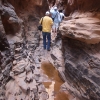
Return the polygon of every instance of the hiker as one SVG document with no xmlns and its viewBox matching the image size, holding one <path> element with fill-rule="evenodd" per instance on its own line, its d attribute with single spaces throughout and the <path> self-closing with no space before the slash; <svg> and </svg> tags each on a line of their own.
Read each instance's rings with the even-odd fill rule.
<svg viewBox="0 0 100 100">
<path fill-rule="evenodd" d="M 44 51 L 46 48 L 48 52 L 49 51 L 50 51 L 51 35 L 51 30 L 53 23 L 53 21 L 51 17 L 50 18 L 50 13 L 51 12 L 47 11 L 44 17 L 42 17 L 39 23 L 41 24 L 42 21 L 42 28 L 43 26 L 42 30 L 43 42 Z M 48 40 L 47 44 L 47 48 L 46 45 L 46 38 Z M 42 18 L 43 18 L 43 19 L 42 20 Z"/>
<path fill-rule="evenodd" d="M 59 10 L 61 21 L 63 20 L 65 16 L 62 10 Z"/>
<path fill-rule="evenodd" d="M 50 11 L 51 12 L 51 16 L 54 22 L 52 29 L 52 32 L 57 33 L 58 28 L 61 21 L 60 14 L 58 10 L 57 11 L 57 7 L 52 7 Z"/>
</svg>

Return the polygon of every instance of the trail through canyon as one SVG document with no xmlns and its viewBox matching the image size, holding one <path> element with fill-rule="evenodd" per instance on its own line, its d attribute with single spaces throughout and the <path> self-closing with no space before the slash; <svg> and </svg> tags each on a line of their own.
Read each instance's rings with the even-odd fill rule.
<svg viewBox="0 0 100 100">
<path fill-rule="evenodd" d="M 100 100 L 100 0 L 24 0 L 24 2 L 21 0 L 0 0 L 0 100 Z M 46 11 L 50 9 L 53 5 L 57 6 L 58 10 L 63 10 L 65 16 L 64 20 L 60 23 L 59 30 L 56 37 L 52 32 L 52 38 L 50 51 L 44 50 L 43 47 L 43 42 L 42 33 L 36 29 L 39 23 L 40 18 L 44 16 Z"/>
<path fill-rule="evenodd" d="M 14 65 L 11 72 L 10 71 L 10 76 L 13 78 L 7 83 L 6 88 L 6 96 L 8 99 L 9 100 L 73 100 L 69 98 L 73 98 L 63 86 L 61 89 L 61 85 L 63 85 L 64 81 L 60 74 L 59 73 L 64 71 L 64 62 L 63 55 L 61 50 L 62 42 L 60 38 L 58 37 L 59 38 L 58 40 L 52 32 L 51 52 L 43 49 L 43 44 L 42 33 L 38 31 L 34 31 L 34 30 L 31 26 L 29 31 L 26 37 L 26 42 L 25 46 L 22 46 L 22 44 L 20 42 L 16 43 L 15 52 L 14 56 L 15 60 L 13 62 Z M 8 39 L 10 43 L 14 37 L 13 38 L 9 37 Z"/>
</svg>

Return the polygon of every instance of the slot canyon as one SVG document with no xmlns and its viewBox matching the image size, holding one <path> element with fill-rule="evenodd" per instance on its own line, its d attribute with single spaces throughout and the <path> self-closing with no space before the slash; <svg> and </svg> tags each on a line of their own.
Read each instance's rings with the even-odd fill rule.
<svg viewBox="0 0 100 100">
<path fill-rule="evenodd" d="M 0 0 L 0 100 L 100 100 L 100 0 Z M 45 12 L 49 10 L 53 5 L 56 5 L 58 9 L 64 11 L 65 17 L 60 24 L 58 32 L 55 38 L 53 33 L 51 33 L 51 47 L 50 51 L 44 50 L 43 47 L 43 39 L 42 34 L 37 28 L 41 17 L 45 16 Z"/>
</svg>

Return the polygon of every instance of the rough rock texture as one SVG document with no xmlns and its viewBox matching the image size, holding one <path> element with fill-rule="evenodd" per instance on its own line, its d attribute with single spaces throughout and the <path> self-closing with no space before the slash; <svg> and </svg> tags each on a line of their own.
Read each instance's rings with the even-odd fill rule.
<svg viewBox="0 0 100 100">
<path fill-rule="evenodd" d="M 89 44 L 93 44 L 98 43 L 100 42 L 100 33 L 99 35 L 100 31 L 100 27 L 99 22 L 100 24 L 100 18 L 99 20 L 100 13 L 94 13 L 96 14 L 88 12 L 82 13 L 76 12 L 74 13 L 67 18 L 66 17 L 65 21 L 62 22 L 61 25 L 60 29 L 62 34 L 63 35 L 70 38 L 75 39 L 77 39 L 81 41 L 85 42 Z"/>
<path fill-rule="evenodd" d="M 52 41 L 51 46 L 51 51 L 49 52 L 43 49 L 42 39 L 41 35 L 37 30 L 37 25 L 40 17 L 43 16 L 48 9 L 48 4 L 47 0 L 24 0 L 24 2 L 21 0 L 1 0 L 0 3 L 0 16 L 1 14 L 0 23 L 0 67 L 0 99 L 11 100 L 15 99 L 20 100 L 59 100 L 63 99 L 64 100 L 100 100 L 100 74 L 99 67 L 100 59 L 99 54 L 100 46 L 99 48 L 100 43 L 99 28 L 100 18 L 100 14 L 99 12 L 100 8 L 99 4 L 100 0 L 90 0 L 92 1 L 86 0 L 48 0 L 51 5 L 53 5 L 56 3 L 59 9 L 63 9 L 66 15 L 71 15 L 66 18 L 61 24 L 60 29 L 60 33 L 54 42 Z M 64 83 L 59 77 L 59 72 L 61 76 L 66 82 Z M 40 66 L 44 66 L 44 73 L 43 73 Z M 54 66 L 52 71 L 50 66 Z M 53 77 L 49 77 L 48 73 L 49 74 Z M 63 35 L 61 41 L 61 34 Z M 62 53 L 61 49 L 63 51 L 63 55 Z M 65 63 L 65 68 L 63 67 Z M 10 72 L 10 77 L 8 76 Z M 52 37 L 53 40 L 55 39 Z M 13 60 L 13 65 L 12 63 Z"/>
<path fill-rule="evenodd" d="M 42 35 L 42 34 L 37 31 L 34 31 L 34 30 L 33 26 L 29 25 L 30 29 L 30 30 L 28 33 L 30 34 L 26 35 L 26 44 L 21 43 L 17 42 L 15 43 L 13 51 L 14 53 L 14 58 L 13 65 L 12 69 L 10 73 L 11 78 L 9 82 L 7 83 L 6 88 L 6 94 L 7 100 L 17 99 L 18 100 L 25 100 L 29 99 L 40 100 L 54 100 L 54 97 L 55 98 L 66 98 L 62 100 L 66 100 L 69 98 L 69 100 L 76 98 L 69 94 L 66 88 L 63 91 L 63 87 L 61 90 L 60 87 L 63 83 L 63 82 L 59 76 L 58 71 L 62 73 L 62 69 L 63 70 L 61 66 L 63 66 L 64 62 L 63 63 L 63 58 L 61 50 L 61 47 L 58 46 L 61 45 L 61 39 L 58 40 L 54 42 L 55 41 L 52 41 L 51 46 L 51 50 L 49 53 L 47 50 L 43 50 Z M 48 74 L 43 74 L 43 71 L 41 70 L 41 66 L 43 67 L 44 65 L 45 72 L 49 73 L 52 77 L 49 78 Z M 55 66 L 54 70 L 51 70 L 52 66 Z M 56 100 L 60 100 L 62 99 L 55 99 Z M 62 97 L 60 94 L 62 93 Z M 51 38 L 54 39 L 54 37 Z M 57 72 L 56 69 L 58 70 Z M 53 73 L 50 72 L 55 72 Z M 56 42 L 56 44 L 54 43 Z M 41 64 L 42 62 L 42 66 Z M 50 69 L 47 69 L 48 68 Z M 62 92 L 61 91 L 62 89 Z"/>
<path fill-rule="evenodd" d="M 2 24 L 1 17 L 0 18 L 0 99 L 3 100 L 5 99 L 5 86 L 8 81 L 10 77 L 8 76 L 10 76 L 10 72 L 12 65 L 12 59 L 9 47 L 9 43 L 8 43 L 4 29 Z"/>
<path fill-rule="evenodd" d="M 13 6 L 7 2 L 5 1 L 1 3 L 2 5 L 0 10 L 1 12 L 1 17 L 2 21 L 6 34 L 15 34 L 19 32 L 20 30 L 21 25 L 22 21 L 17 15 L 14 10 L 15 10 Z M 9 26 L 9 27 L 8 28 L 8 26 Z"/>
<path fill-rule="evenodd" d="M 46 11 L 47 9 L 48 11 L 48 5 L 47 0 L 24 0 L 24 2 L 20 0 L 15 1 L 17 0 L 7 0 L 15 7 L 15 11 L 19 14 L 17 15 L 21 14 L 30 15 L 35 15 L 32 17 L 39 17 L 44 15 Z"/>
<path fill-rule="evenodd" d="M 85 12 L 90 11 L 91 12 L 95 12 L 100 11 L 100 4 L 99 6 L 100 2 L 99 0 L 90 0 L 92 1 L 88 0 L 67 0 L 65 12 L 67 14 L 65 15 L 70 15 L 70 13 L 72 13 L 78 10 L 78 11 Z M 64 3 L 66 0 L 62 0 Z"/>
<path fill-rule="evenodd" d="M 64 83 L 59 83 L 59 77 L 56 81 L 58 87 L 56 91 L 55 90 L 54 88 L 55 86 L 54 82 L 45 75 L 43 73 L 40 68 L 41 67 L 41 63 L 45 61 L 49 63 L 52 63 L 59 71 L 63 71 L 62 70 L 61 66 L 63 65 L 63 59 L 61 49 L 62 48 L 57 45 L 61 45 L 61 40 L 56 42 L 56 46 L 54 43 L 52 45 L 51 52 L 44 51 L 43 48 L 43 44 L 41 40 L 43 40 L 41 36 L 38 31 L 37 32 L 36 26 L 38 22 L 38 16 L 41 6 L 38 1 L 34 2 L 31 1 L 33 0 L 30 0 L 29 5 L 27 8 L 26 6 L 28 2 L 26 1 L 23 3 L 22 1 L 18 1 L 17 0 L 18 4 L 20 3 L 23 5 L 17 5 L 16 1 L 12 1 L 8 0 L 15 6 L 16 11 L 21 18 L 22 18 L 24 22 L 22 24 L 22 21 L 17 15 L 15 12 L 14 8 L 5 0 L 2 2 L 3 6 L 1 7 L 2 21 L 6 32 L 9 45 L 10 49 L 11 56 L 13 56 L 13 63 L 11 67 L 10 66 L 10 71 L 6 74 L 7 78 L 5 78 L 5 79 L 9 78 L 8 82 L 4 82 L 4 88 L 7 90 L 5 91 L 2 89 L 1 90 L 1 94 L 5 94 L 1 96 L 1 100 L 3 96 L 6 100 L 11 100 L 15 99 L 20 100 L 33 100 L 31 99 L 38 100 L 49 100 L 54 99 L 55 95 L 58 99 L 59 95 L 53 94 L 57 92 L 60 94 L 60 86 Z M 63 95 L 65 95 L 65 98 L 75 98 L 72 96 L 67 92 L 70 96 L 66 97 L 68 96 L 64 93 L 66 92 L 62 92 Z M 48 84 L 49 81 L 52 84 L 50 85 L 49 83 L 50 89 L 46 88 L 44 84 Z M 47 9 L 41 9 L 44 11 L 40 12 L 43 14 Z M 23 11 L 27 10 L 31 12 L 29 12 L 27 13 Z M 57 76 L 54 77 L 56 77 L 58 76 L 58 72 L 57 71 Z M 10 78 L 9 77 L 9 72 L 10 74 Z M 36 8 L 37 10 L 37 12 L 36 13 Z M 46 0 L 42 1 L 44 2 Z M 43 3 L 46 4 L 46 3 L 47 2 Z M 15 5 L 13 4 L 14 2 L 15 4 Z M 45 6 L 44 6 L 44 7 L 48 8 Z M 21 11 L 21 12 L 18 11 L 22 10 Z M 33 7 L 32 9 L 31 6 Z M 39 8 L 38 10 L 37 7 Z M 9 28 L 7 27 L 10 26 Z M 3 85 L 1 85 L 2 86 L 3 88 Z M 7 17 L 6 15 L 7 13 Z M 6 84 L 6 88 L 5 86 Z"/>
<path fill-rule="evenodd" d="M 8 81 L 10 77 L 8 76 L 10 76 L 10 72 L 12 65 L 12 59 L 9 47 L 9 44 L 7 40 L 4 28 L 2 23 L 1 16 L 0 17 L 0 99 L 3 100 L 5 99 L 5 86 Z M 1 1 L 0 2 L 0 16 L 2 14 Z"/>
<path fill-rule="evenodd" d="M 79 97 L 82 97 L 83 99 L 84 100 L 99 100 L 100 98 L 100 69 L 99 65 L 100 67 L 100 54 L 99 56 L 100 52 L 99 50 L 100 48 L 100 43 L 95 45 L 89 45 L 81 42 L 77 40 L 75 40 L 68 38 L 63 38 L 63 46 L 65 61 L 65 73 L 66 79 L 68 79 L 70 83 L 70 87 L 71 86 L 74 88 L 69 88 L 73 93 Z M 66 47 L 65 45 L 66 43 Z"/>
<path fill-rule="evenodd" d="M 100 25 L 99 26 L 100 20 L 100 1 L 98 0 L 90 0 L 92 1 L 86 0 L 68 0 L 66 8 L 66 15 L 71 15 L 67 17 L 66 17 L 60 25 L 60 28 L 59 28 L 63 38 L 62 37 L 63 43 L 63 51 L 65 63 L 65 71 L 66 81 L 64 85 L 66 86 L 69 91 L 73 92 L 74 95 L 78 96 L 80 100 L 99 100 L 100 98 L 100 81 L 99 83 L 100 77 L 100 69 L 99 65 L 100 61 L 100 51 L 99 53 L 100 47 Z"/>
<path fill-rule="evenodd" d="M 2 100 L 6 100 L 7 98 L 5 96 L 5 86 L 10 79 L 11 78 L 10 75 L 10 71 L 12 67 L 13 57 L 13 55 L 10 48 L 9 41 L 8 39 L 7 41 L 7 36 L 5 35 L 9 34 L 14 35 L 18 32 L 20 31 L 21 27 L 21 21 L 16 14 L 12 5 L 5 1 L 0 1 L 0 99 Z M 10 39 L 10 43 L 15 44 L 11 41 Z M 14 38 L 13 39 L 14 41 Z M 16 42 L 16 39 L 15 40 Z"/>
</svg>

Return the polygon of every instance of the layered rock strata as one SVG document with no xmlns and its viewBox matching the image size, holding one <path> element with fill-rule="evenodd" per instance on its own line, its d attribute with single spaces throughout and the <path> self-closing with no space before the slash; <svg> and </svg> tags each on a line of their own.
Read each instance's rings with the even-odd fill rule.
<svg viewBox="0 0 100 100">
<path fill-rule="evenodd" d="M 99 66 L 100 61 L 100 57 L 99 53 L 100 54 L 99 50 L 100 48 L 99 43 L 95 45 L 91 45 L 91 44 L 89 45 L 85 43 L 81 42 L 77 40 L 75 40 L 68 38 L 63 38 L 63 46 L 65 61 L 65 75 L 68 83 L 66 84 L 70 84 L 70 88 L 67 88 L 76 95 L 82 100 L 82 99 L 85 100 L 99 100 L 100 98 L 100 81 L 99 83 L 100 77 L 100 72 L 99 74 L 100 70 Z M 66 47 L 65 45 L 66 43 Z"/>
<path fill-rule="evenodd" d="M 68 0 L 66 8 L 66 15 L 68 15 L 70 16 L 66 17 L 64 21 L 60 24 L 60 28 L 59 28 L 63 38 L 62 37 L 63 43 L 63 49 L 65 64 L 65 71 L 66 81 L 65 85 L 69 91 L 70 91 L 81 99 L 86 100 L 99 100 L 100 98 L 100 86 L 99 81 L 100 79 L 99 68 L 100 70 L 99 65 L 100 57 L 99 53 L 100 37 L 100 24 L 99 26 L 100 18 L 100 11 L 99 13 L 100 8 L 99 3 L 100 1 L 98 0 L 95 1 L 95 0 L 90 1 L 86 0 L 85 1 L 81 0 Z M 87 5 L 88 3 L 89 1 L 89 5 Z M 98 3 L 97 5 L 94 4 Z"/>
<path fill-rule="evenodd" d="M 5 89 L 6 91 L 5 87 L 7 83 L 11 78 L 10 76 L 10 72 L 12 68 L 13 64 L 12 63 L 14 58 L 13 55 L 11 47 L 9 44 L 14 44 L 12 40 L 8 41 L 10 40 L 7 40 L 7 34 L 11 34 L 13 36 L 11 36 L 13 39 L 14 41 L 13 35 L 14 35 L 20 31 L 21 27 L 21 25 L 20 25 L 22 21 L 21 21 L 17 15 L 14 10 L 14 7 L 5 0 L 6 1 L 0 1 L 0 67 L 1 65 L 0 70 L 0 99 L 3 100 L 7 100 L 5 92 Z"/>
<path fill-rule="evenodd" d="M 100 14 L 99 12 L 94 14 L 95 13 L 86 12 L 84 13 L 76 12 L 74 13 L 65 19 L 66 20 L 62 22 L 60 28 L 62 35 L 63 35 L 70 38 L 79 40 L 85 42 L 89 44 L 95 44 L 100 42 L 100 33 L 99 35 L 100 29 L 99 31 L 100 25 L 99 26 L 100 21 L 100 17 L 99 19 Z"/>
<path fill-rule="evenodd" d="M 0 18 L 0 98 L 1 100 L 5 100 L 6 99 L 5 96 L 5 86 L 8 81 L 9 81 L 10 77 L 9 76 L 11 75 L 9 74 L 12 66 L 12 62 L 13 58 L 11 55 L 11 54 L 8 41 L 7 40 L 5 32 L 2 24 L 1 17 Z"/>
</svg>

